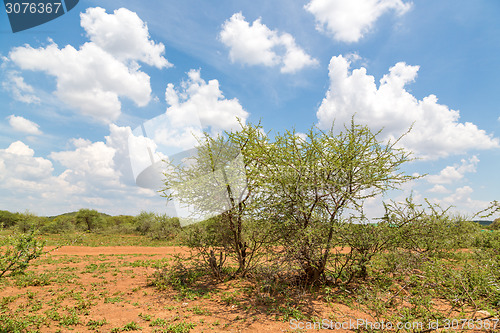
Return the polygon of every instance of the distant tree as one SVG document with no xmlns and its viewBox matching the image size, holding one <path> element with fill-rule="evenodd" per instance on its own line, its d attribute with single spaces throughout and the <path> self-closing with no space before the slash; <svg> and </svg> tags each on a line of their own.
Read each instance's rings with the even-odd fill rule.
<svg viewBox="0 0 500 333">
<path fill-rule="evenodd" d="M 77 213 L 75 217 L 75 218 L 77 225 L 82 225 L 85 230 L 90 232 L 93 231 L 101 226 L 102 222 L 102 220 L 101 216 L 98 211 L 89 209 L 80 209 Z"/>
<path fill-rule="evenodd" d="M 495 230 L 500 230 L 500 218 L 496 218 L 498 219 L 495 219 L 493 223 L 489 226 L 490 229 Z"/>
<path fill-rule="evenodd" d="M 17 224 L 17 222 L 19 219 L 19 214 L 17 213 L 12 213 L 8 211 L 2 210 L 0 210 L 0 227 L 7 228 L 9 228 Z"/>
<path fill-rule="evenodd" d="M 24 212 L 26 213 L 19 213 L 18 215 L 18 219 L 16 222 L 16 226 L 21 232 L 25 233 L 31 230 L 38 229 L 47 221 L 47 219 L 43 217 L 39 217 L 34 214 L 29 212 L 29 211 Z"/>
</svg>

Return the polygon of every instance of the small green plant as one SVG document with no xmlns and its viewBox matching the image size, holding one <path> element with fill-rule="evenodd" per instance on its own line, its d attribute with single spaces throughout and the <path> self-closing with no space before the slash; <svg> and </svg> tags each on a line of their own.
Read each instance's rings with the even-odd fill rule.
<svg viewBox="0 0 500 333">
<path fill-rule="evenodd" d="M 91 329 L 96 329 L 106 324 L 107 324 L 106 318 L 101 320 L 89 320 L 86 325 L 87 326 Z"/>
<path fill-rule="evenodd" d="M 46 273 L 37 274 L 37 273 L 30 271 L 29 271 L 24 274 L 17 275 L 15 278 L 15 284 L 20 287 L 35 286 L 42 286 L 49 285 L 50 283 L 50 274 Z"/>
<path fill-rule="evenodd" d="M 138 317 L 139 316 L 142 319 L 146 321 L 150 321 L 152 320 L 152 316 L 148 314 L 139 313 Z"/>
<path fill-rule="evenodd" d="M 141 328 L 136 322 L 132 321 L 124 325 L 122 329 L 120 330 L 125 331 L 131 331 L 142 330 L 142 326 Z"/>
<path fill-rule="evenodd" d="M 192 329 L 197 325 L 193 323 L 179 322 L 181 323 L 171 324 L 165 328 L 167 329 L 163 332 L 172 333 L 189 333 L 191 329 Z"/>
</svg>

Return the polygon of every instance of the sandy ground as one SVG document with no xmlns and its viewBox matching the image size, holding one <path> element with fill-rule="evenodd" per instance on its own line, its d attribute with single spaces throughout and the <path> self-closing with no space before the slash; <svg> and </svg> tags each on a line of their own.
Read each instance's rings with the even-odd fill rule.
<svg viewBox="0 0 500 333">
<path fill-rule="evenodd" d="M 7 310 L 15 317 L 37 316 L 45 318 L 39 332 L 116 332 L 128 330 L 126 325 L 132 322 L 136 323 L 140 332 L 290 332 L 294 331 L 335 332 L 367 332 L 366 330 L 342 329 L 342 324 L 347 328 L 361 319 L 374 324 L 377 320 L 360 310 L 340 304 L 329 304 L 307 294 L 299 295 L 298 299 L 302 306 L 302 311 L 309 319 L 292 321 L 274 308 L 278 304 L 257 304 L 254 299 L 270 297 L 266 293 L 251 288 L 248 282 L 241 280 L 206 285 L 205 292 L 194 297 L 180 298 L 178 292 L 169 287 L 161 291 L 148 284 L 148 279 L 158 268 L 172 261 L 176 255 L 186 256 L 190 253 L 185 247 L 148 247 L 118 246 L 102 247 L 65 246 L 58 248 L 48 248 L 49 252 L 31 269 L 38 274 L 47 274 L 51 276 L 47 285 L 39 285 L 17 286 L 14 277 L 0 285 L 0 296 L 5 314 Z M 307 330 L 313 325 L 312 321 L 337 324 L 337 329 Z M 89 326 L 93 321 L 103 321 L 103 326 Z"/>
<path fill-rule="evenodd" d="M 178 332 L 166 330 L 168 325 L 187 326 L 192 328 L 184 332 L 286 332 L 307 325 L 307 320 L 292 322 L 285 320 L 267 306 L 253 306 L 249 296 L 242 293 L 241 285 L 247 282 L 237 280 L 208 286 L 210 293 L 191 299 L 179 299 L 177 291 L 170 289 L 159 291 L 154 287 L 148 285 L 148 278 L 158 269 L 141 263 L 162 260 L 167 261 L 177 255 L 188 255 L 190 251 L 182 247 L 150 247 L 116 246 L 104 247 L 64 246 L 59 248 L 47 247 L 50 252 L 41 259 L 39 265 L 31 269 L 38 274 L 51 274 L 52 278 L 49 285 L 20 287 L 15 285 L 12 277 L 9 285 L 4 285 L 0 290 L 0 297 L 18 297 L 7 306 L 13 313 L 17 312 L 26 315 L 52 316 L 39 328 L 40 332 L 107 332 L 116 331 L 131 322 L 136 322 L 142 332 Z M 367 318 L 366 314 L 356 312 L 343 305 L 328 307 L 322 302 L 304 299 L 311 314 L 319 319 L 336 318 Z M 67 325 L 63 320 L 72 313 L 78 317 L 78 323 Z M 96 328 L 88 326 L 92 321 L 105 320 L 105 324 Z M 158 319 L 163 321 L 163 325 L 150 326 Z M 355 332 L 341 329 L 334 332 Z M 328 332 L 332 330 L 318 330 Z"/>
</svg>

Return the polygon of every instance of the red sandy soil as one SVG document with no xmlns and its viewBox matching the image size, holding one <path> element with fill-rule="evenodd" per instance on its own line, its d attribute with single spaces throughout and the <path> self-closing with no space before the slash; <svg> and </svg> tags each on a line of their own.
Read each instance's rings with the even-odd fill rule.
<svg viewBox="0 0 500 333">
<path fill-rule="evenodd" d="M 110 332 L 133 321 L 141 327 L 141 332 L 163 332 L 161 326 L 150 326 L 153 320 L 159 318 L 164 319 L 168 324 L 191 323 L 195 325 L 190 332 L 291 332 L 295 327 L 267 307 L 250 301 L 256 294 L 249 296 L 242 292 L 249 283 L 242 280 L 236 280 L 209 286 L 211 291 L 218 291 L 207 297 L 198 297 L 192 300 L 175 298 L 178 292 L 171 290 L 158 291 L 155 287 L 148 286 L 148 279 L 157 269 L 150 267 L 134 267 L 129 264 L 143 260 L 155 260 L 189 254 L 188 249 L 181 247 L 143 247 L 123 246 L 101 247 L 63 246 L 52 251 L 43 258 L 41 264 L 31 269 L 38 273 L 66 274 L 67 278 L 55 281 L 51 281 L 49 285 L 21 287 L 15 286 L 13 278 L 8 279 L 12 282 L 0 286 L 0 297 L 22 295 L 7 306 L 12 311 L 21 308 L 23 313 L 45 315 L 49 309 L 56 309 L 61 315 L 69 313 L 70 309 L 76 309 L 80 323 L 73 325 L 63 325 L 57 320 L 49 320 L 40 328 L 40 332 L 97 332 L 86 325 L 91 320 L 99 320 L 106 319 L 107 323 L 98 328 L 98 332 Z M 329 304 L 304 293 L 301 302 L 305 307 L 310 318 L 325 319 L 341 322 L 362 318 L 373 322 L 377 321 L 364 312 L 339 304 Z M 355 330 L 339 329 L 333 332 L 360 332 Z M 321 329 L 310 331 L 321 332 L 332 332 L 332 330 Z M 88 270 L 95 266 L 104 265 L 102 269 Z M 39 303 L 38 310 L 32 308 L 35 301 Z"/>
</svg>

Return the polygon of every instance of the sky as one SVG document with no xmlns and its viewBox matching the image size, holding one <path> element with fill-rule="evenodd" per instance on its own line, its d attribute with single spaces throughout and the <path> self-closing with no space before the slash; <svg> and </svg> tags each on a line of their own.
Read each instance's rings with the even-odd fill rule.
<svg viewBox="0 0 500 333">
<path fill-rule="evenodd" d="M 354 117 L 355 121 L 381 133 L 380 140 L 396 139 L 412 128 L 400 143 L 418 159 L 403 167 L 408 174 L 427 176 L 406 184 L 400 190 L 366 202 L 366 209 L 373 217 L 382 215 L 382 200 L 402 200 L 411 194 L 417 202 L 431 201 L 458 214 L 472 215 L 500 198 L 498 167 L 500 160 L 500 20 L 500 2 L 492 0 L 467 1 L 463 0 L 313 0 L 193 1 L 81 0 L 75 8 L 55 20 L 22 32 L 12 33 L 6 13 L 0 12 L 0 209 L 21 212 L 28 210 L 39 215 L 54 215 L 90 207 L 109 214 L 137 214 L 142 211 L 171 212 L 171 208 L 144 176 L 150 166 L 163 158 L 188 151 L 194 144 L 193 134 L 207 131 L 214 133 L 238 128 L 238 121 L 262 124 L 266 131 L 282 132 L 293 127 L 300 134 L 315 126 L 323 130 L 340 129 Z"/>
</svg>

